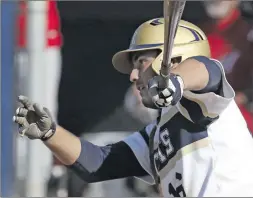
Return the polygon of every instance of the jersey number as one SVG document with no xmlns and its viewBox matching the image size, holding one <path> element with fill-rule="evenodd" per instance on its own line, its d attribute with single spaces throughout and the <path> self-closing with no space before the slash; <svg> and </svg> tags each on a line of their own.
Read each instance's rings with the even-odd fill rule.
<svg viewBox="0 0 253 198">
<path fill-rule="evenodd" d="M 161 133 L 160 131 L 160 144 L 162 144 L 165 148 L 165 153 L 162 152 L 159 145 L 158 150 L 156 154 L 155 155 L 155 159 L 159 159 L 161 163 L 165 162 L 167 158 L 174 150 L 174 148 L 172 144 L 169 136 L 169 132 L 168 129 L 164 129 Z"/>
<path fill-rule="evenodd" d="M 186 195 L 183 185 L 181 184 L 175 188 L 172 184 L 173 183 L 169 183 L 168 187 L 168 191 L 170 195 L 172 195 L 174 197 L 186 197 Z M 178 173 L 176 173 L 175 177 L 177 178 L 175 179 L 181 181 L 182 179 L 182 174 Z"/>
</svg>

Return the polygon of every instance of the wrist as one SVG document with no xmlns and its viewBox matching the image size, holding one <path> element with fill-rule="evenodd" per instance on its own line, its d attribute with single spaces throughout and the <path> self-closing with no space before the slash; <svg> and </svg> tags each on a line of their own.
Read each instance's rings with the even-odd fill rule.
<svg viewBox="0 0 253 198">
<path fill-rule="evenodd" d="M 52 125 L 50 129 L 40 138 L 43 142 L 45 142 L 54 136 L 54 135 L 56 131 L 56 124 L 54 123 L 52 123 Z"/>
<path fill-rule="evenodd" d="M 186 89 L 183 79 L 180 75 L 176 75 L 178 81 L 180 85 L 181 91 L 182 95 L 185 89 L 186 91 Z"/>
</svg>

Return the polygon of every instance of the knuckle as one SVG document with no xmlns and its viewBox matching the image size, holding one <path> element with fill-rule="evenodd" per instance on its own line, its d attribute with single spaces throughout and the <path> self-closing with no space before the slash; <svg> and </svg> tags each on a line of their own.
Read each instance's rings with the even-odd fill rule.
<svg viewBox="0 0 253 198">
<path fill-rule="evenodd" d="M 21 118 L 17 116 L 15 118 L 15 122 L 20 124 L 21 122 Z"/>
<path fill-rule="evenodd" d="M 28 110 L 26 108 L 20 107 L 16 110 L 16 115 L 23 115 L 27 114 Z"/>
<path fill-rule="evenodd" d="M 24 136 L 26 133 L 28 129 L 24 127 L 19 127 L 19 130 L 18 131 L 21 136 Z"/>
<path fill-rule="evenodd" d="M 20 111 L 20 107 L 18 108 L 17 108 L 15 113 L 17 114 L 15 115 L 18 115 Z"/>
<path fill-rule="evenodd" d="M 159 104 L 163 104 L 164 103 L 164 99 L 158 99 L 157 102 Z"/>
<path fill-rule="evenodd" d="M 13 120 L 12 118 L 13 122 L 16 122 L 16 116 L 13 116 Z"/>
<path fill-rule="evenodd" d="M 22 125 L 23 123 L 23 119 L 19 117 L 16 117 L 15 122 Z"/>
<path fill-rule="evenodd" d="M 165 97 L 169 97 L 171 94 L 170 90 L 168 89 L 164 89 L 162 92 Z"/>
<path fill-rule="evenodd" d="M 158 101 L 159 100 L 159 96 L 157 95 L 156 95 L 152 97 L 153 102 L 154 101 Z"/>
</svg>

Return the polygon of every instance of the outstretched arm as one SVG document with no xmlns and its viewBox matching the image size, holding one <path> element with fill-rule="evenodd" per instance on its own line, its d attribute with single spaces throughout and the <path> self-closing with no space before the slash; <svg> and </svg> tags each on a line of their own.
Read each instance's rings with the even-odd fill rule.
<svg viewBox="0 0 253 198">
<path fill-rule="evenodd" d="M 65 129 L 59 126 L 58 126 L 55 133 L 51 138 L 46 141 L 44 141 L 45 144 L 61 162 L 65 165 L 72 165 L 78 158 L 80 154 L 82 149 L 81 147 L 81 143 L 80 139 Z"/>
<path fill-rule="evenodd" d="M 39 104 L 33 104 L 25 96 L 20 96 L 19 100 L 24 106 L 18 108 L 14 117 L 14 121 L 19 125 L 19 133 L 26 136 L 30 139 L 41 139 L 44 143 L 61 162 L 78 173 L 81 178 L 87 182 L 95 182 L 133 176 L 143 176 L 148 174 L 146 172 L 139 163 L 132 150 L 124 141 L 103 147 L 97 146 L 83 139 L 80 139 L 63 128 L 59 126 L 55 128 L 55 125 L 51 117 L 49 112 L 46 108 L 42 108 Z"/>
<path fill-rule="evenodd" d="M 89 142 L 83 139 L 80 139 L 61 127 L 58 127 L 54 136 L 44 143 L 54 154 L 62 163 L 66 165 L 78 174 L 81 178 L 90 183 L 95 182 L 108 180 L 122 178 L 132 176 L 142 176 L 147 175 L 146 171 L 141 167 L 138 161 L 132 151 L 126 143 L 122 141 L 114 144 L 100 147 Z"/>
</svg>

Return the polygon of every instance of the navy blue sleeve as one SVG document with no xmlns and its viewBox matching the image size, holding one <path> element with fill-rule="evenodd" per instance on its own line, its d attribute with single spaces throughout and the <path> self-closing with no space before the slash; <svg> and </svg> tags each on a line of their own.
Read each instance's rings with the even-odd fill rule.
<svg viewBox="0 0 253 198">
<path fill-rule="evenodd" d="M 80 155 L 76 162 L 68 167 L 74 171 L 78 176 L 86 182 L 89 183 L 97 182 L 115 179 L 124 178 L 132 176 L 144 176 L 148 174 L 142 167 L 139 163 L 130 147 L 124 142 L 122 141 L 114 144 L 101 147 L 93 144 L 83 139 L 81 139 L 82 150 Z"/>
<path fill-rule="evenodd" d="M 191 58 L 203 63 L 205 66 L 209 74 L 209 79 L 208 83 L 204 89 L 198 91 L 194 91 L 194 93 L 204 93 L 211 92 L 218 93 L 219 91 L 222 79 L 222 72 L 217 64 L 212 60 L 204 56 L 193 56 L 195 57 L 191 57 Z"/>
</svg>

